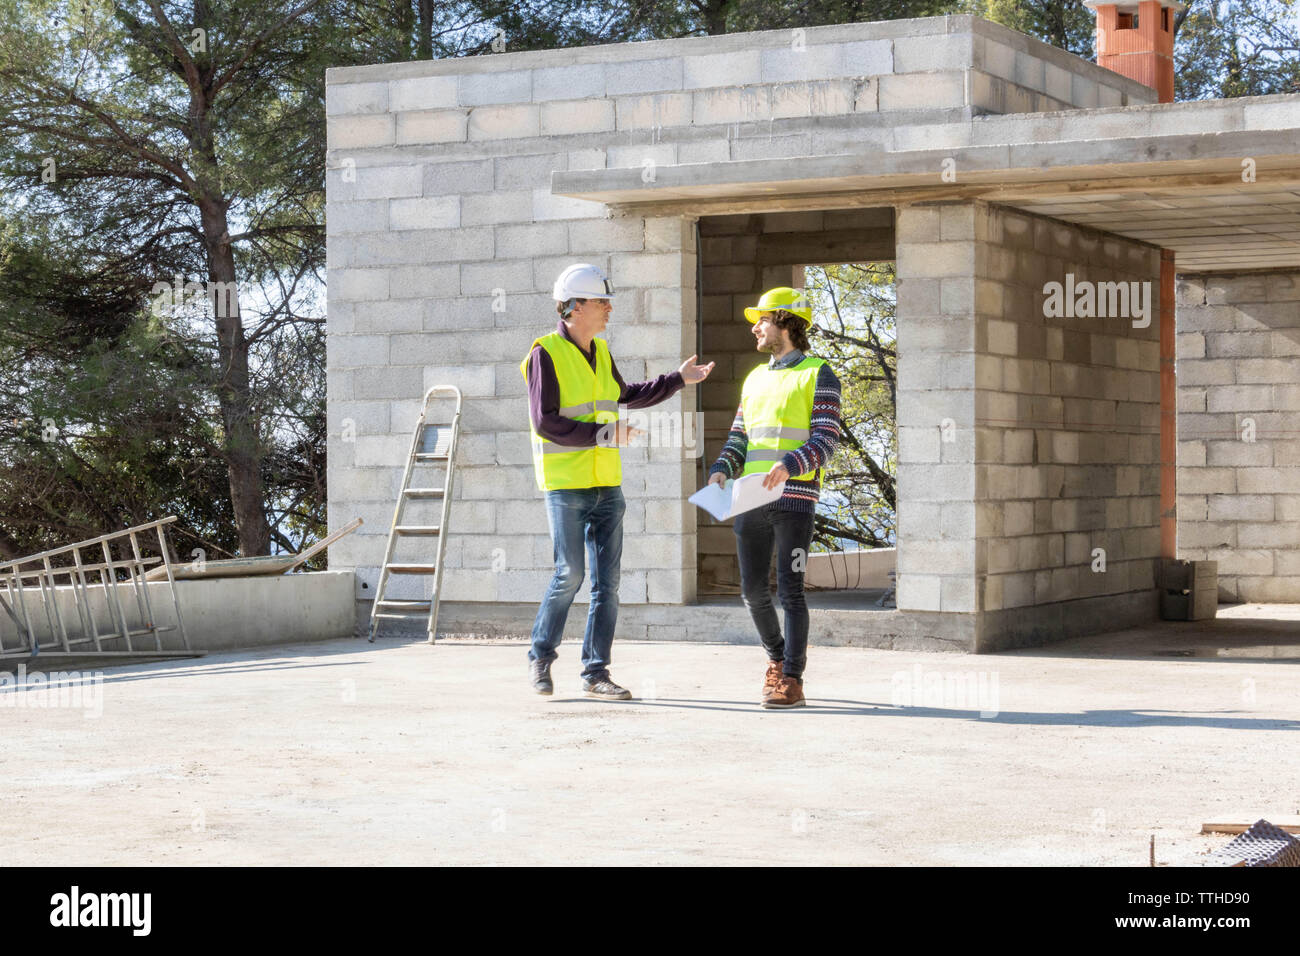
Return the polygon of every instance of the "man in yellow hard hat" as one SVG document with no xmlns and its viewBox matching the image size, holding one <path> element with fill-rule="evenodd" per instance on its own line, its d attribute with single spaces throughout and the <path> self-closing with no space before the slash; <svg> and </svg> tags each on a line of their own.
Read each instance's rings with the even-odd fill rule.
<svg viewBox="0 0 1300 956">
<path fill-rule="evenodd" d="M 840 383 L 827 362 L 807 354 L 812 317 L 811 305 L 802 290 L 782 286 L 766 291 L 755 306 L 743 310 L 753 329 L 757 350 L 770 354 L 768 362 L 753 369 L 744 381 L 740 404 L 721 454 L 709 471 L 711 484 L 762 472 L 764 487 L 771 489 L 786 482 L 779 500 L 736 516 L 735 524 L 743 601 L 751 614 L 769 660 L 762 691 L 762 706 L 773 710 L 804 706 L 803 674 L 806 663 L 809 617 L 804 594 L 804 570 L 810 549 L 823 469 L 831 458 L 840 439 Z M 774 547 L 777 557 L 778 596 L 784 611 L 784 637 L 772 602 L 768 584 Z"/>
<path fill-rule="evenodd" d="M 556 569 L 534 623 L 529 657 L 531 685 L 538 694 L 552 695 L 551 663 L 556 659 L 568 611 L 584 579 L 584 544 L 593 582 L 582 651 L 582 682 L 585 695 L 610 700 L 629 700 L 632 694 L 612 681 L 609 669 L 618 605 L 624 504 L 619 447 L 643 432 L 618 419 L 620 406 L 640 409 L 666 400 L 686 385 L 704 381 L 714 364 L 696 365 L 694 354 L 676 370 L 652 380 L 628 385 L 621 377 L 604 339 L 599 337 L 608 324 L 614 290 L 606 275 L 595 265 L 580 262 L 563 270 L 552 290 L 560 320 L 554 332 L 535 339 L 519 368 L 527 381 L 534 466 L 538 487 L 545 492 Z"/>
</svg>

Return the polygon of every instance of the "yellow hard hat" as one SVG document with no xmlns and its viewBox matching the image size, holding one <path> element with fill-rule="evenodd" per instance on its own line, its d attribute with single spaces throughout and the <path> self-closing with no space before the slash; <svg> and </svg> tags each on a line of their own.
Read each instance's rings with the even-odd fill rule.
<svg viewBox="0 0 1300 956">
<path fill-rule="evenodd" d="M 787 287 L 778 287 L 769 290 L 764 293 L 755 307 L 748 307 L 744 309 L 745 318 L 752 324 L 757 323 L 763 313 L 782 310 L 801 317 L 810 327 L 812 323 L 812 310 L 811 305 L 803 290 Z"/>
</svg>

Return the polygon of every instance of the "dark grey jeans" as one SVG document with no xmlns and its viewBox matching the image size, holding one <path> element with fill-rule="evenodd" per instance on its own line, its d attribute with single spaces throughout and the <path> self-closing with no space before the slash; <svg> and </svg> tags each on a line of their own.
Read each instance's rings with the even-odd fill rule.
<svg viewBox="0 0 1300 956">
<path fill-rule="evenodd" d="M 783 660 L 783 671 L 788 676 L 802 678 L 805 666 L 809 628 L 809 618 L 804 592 L 804 572 L 813 534 L 814 514 L 779 510 L 777 501 L 759 508 L 743 513 L 736 518 L 734 528 L 737 538 L 742 597 L 758 630 L 760 638 L 770 660 Z M 784 610 L 785 633 L 783 638 L 768 583 L 774 548 L 777 558 L 778 598 Z"/>
</svg>

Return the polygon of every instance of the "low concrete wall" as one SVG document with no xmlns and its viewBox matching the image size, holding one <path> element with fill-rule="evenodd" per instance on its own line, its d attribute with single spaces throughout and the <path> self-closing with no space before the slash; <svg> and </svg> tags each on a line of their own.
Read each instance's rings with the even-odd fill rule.
<svg viewBox="0 0 1300 956">
<path fill-rule="evenodd" d="M 233 578 L 177 582 L 177 595 L 191 649 L 209 651 L 335 639 L 354 635 L 354 573 L 350 570 L 318 572 L 267 577 Z M 175 612 L 165 582 L 148 584 L 148 598 L 156 621 L 163 625 L 175 624 Z M 71 638 L 81 633 L 81 627 L 70 587 L 57 588 L 58 607 Z M 90 588 L 89 599 L 100 634 L 113 630 L 103 588 Z M 136 601 L 129 585 L 121 585 L 118 592 L 129 625 L 134 629 L 141 623 Z M 8 615 L 0 615 L 0 639 L 6 652 L 18 649 L 16 626 Z M 50 628 L 38 600 L 27 604 L 42 643 L 50 638 Z M 179 649 L 183 646 L 176 631 L 162 633 L 163 649 Z M 124 643 L 120 639 L 105 644 L 104 650 L 126 650 Z M 137 647 L 153 648 L 153 641 L 137 637 Z M 85 650 L 92 646 L 84 643 L 73 650 Z"/>
<path fill-rule="evenodd" d="M 828 553 L 818 553 L 809 555 L 805 576 L 805 584 L 821 588 L 860 589 L 886 589 L 893 586 L 889 576 L 896 566 L 896 548 L 880 548 Z"/>
<path fill-rule="evenodd" d="M 855 609 L 817 607 L 810 606 L 810 646 L 851 646 L 898 650 L 964 653 L 977 650 L 976 615 L 911 612 L 866 607 Z M 616 656 L 619 641 L 638 640 L 680 642 L 698 641 L 757 645 L 759 641 L 751 617 L 739 598 L 696 605 L 621 605 L 615 644 Z M 528 638 L 537 610 L 536 603 L 484 602 L 444 602 L 440 607 L 438 628 L 440 638 L 459 637 Z M 588 608 L 575 602 L 567 618 L 560 655 L 570 662 L 579 659 Z M 424 636 L 422 623 L 387 621 L 379 639 L 419 639 Z"/>
</svg>

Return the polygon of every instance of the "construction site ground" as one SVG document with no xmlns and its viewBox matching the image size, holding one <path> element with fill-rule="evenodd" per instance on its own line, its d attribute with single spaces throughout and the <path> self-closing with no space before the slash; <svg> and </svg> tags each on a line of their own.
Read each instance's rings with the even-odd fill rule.
<svg viewBox="0 0 1300 956">
<path fill-rule="evenodd" d="M 7 807 L 0 829 L 9 865 L 175 864 L 793 864 L 1146 866 L 1152 834 L 1158 865 L 1195 865 L 1230 838 L 1198 833 L 1206 821 L 1295 823 L 1300 800 L 1292 734 L 1300 730 L 1300 607 L 1224 607 L 1215 623 L 1169 623 L 1027 651 L 983 656 L 810 647 L 804 710 L 764 711 L 757 704 L 766 659 L 758 645 L 616 641 L 612 674 L 637 696 L 625 704 L 584 698 L 579 687 L 579 644 L 562 644 L 551 699 L 530 692 L 523 641 L 332 641 L 105 669 L 98 709 L 85 693 L 79 706 L 38 706 L 3 687 L 6 740 L 0 759 Z"/>
</svg>

